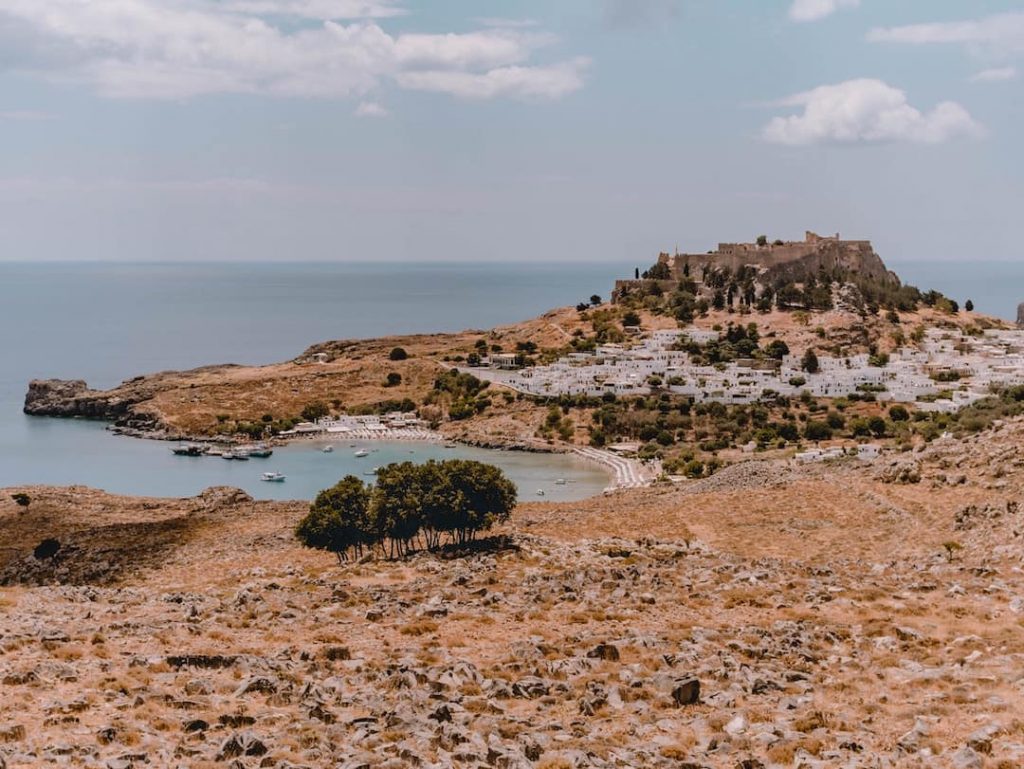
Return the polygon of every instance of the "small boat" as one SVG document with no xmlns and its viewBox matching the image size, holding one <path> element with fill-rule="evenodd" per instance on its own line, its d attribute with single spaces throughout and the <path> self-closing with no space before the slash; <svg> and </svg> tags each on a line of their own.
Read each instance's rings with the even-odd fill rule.
<svg viewBox="0 0 1024 769">
<path fill-rule="evenodd" d="M 174 455 L 179 456 L 198 457 L 203 455 L 204 451 L 203 447 L 196 445 L 187 445 L 183 446 L 178 446 L 171 449 Z"/>
<path fill-rule="evenodd" d="M 223 452 L 222 459 L 242 461 L 248 461 L 250 457 L 248 452 L 237 450 Z"/>
<path fill-rule="evenodd" d="M 454 443 L 446 443 L 448 444 L 444 444 L 444 448 L 449 449 L 454 449 L 458 446 Z"/>
<path fill-rule="evenodd" d="M 364 449 L 360 449 L 354 453 L 354 457 L 360 458 L 368 456 L 370 452 Z"/>
<path fill-rule="evenodd" d="M 261 444 L 247 449 L 246 452 L 250 457 L 259 458 L 269 458 L 273 453 L 272 449 Z"/>
<path fill-rule="evenodd" d="M 325 453 L 331 453 L 334 451 L 334 447 L 331 445 L 327 445 L 322 448 L 322 452 Z"/>
<path fill-rule="evenodd" d="M 539 496 L 545 496 L 545 491 L 542 489 L 538 489 L 536 493 Z"/>
<path fill-rule="evenodd" d="M 267 482 L 283 482 L 286 480 L 286 476 L 278 472 L 264 472 L 261 477 L 261 480 Z"/>
<path fill-rule="evenodd" d="M 567 484 L 567 480 L 563 478 L 560 478 L 555 481 L 556 486 L 557 485 L 565 485 Z"/>
</svg>

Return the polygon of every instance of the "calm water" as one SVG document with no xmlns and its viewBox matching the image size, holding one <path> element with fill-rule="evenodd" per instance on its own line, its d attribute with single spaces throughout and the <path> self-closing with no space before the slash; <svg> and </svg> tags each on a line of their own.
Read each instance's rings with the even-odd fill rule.
<svg viewBox="0 0 1024 769">
<path fill-rule="evenodd" d="M 360 473 L 392 461 L 448 456 L 484 459 L 502 466 L 519 486 L 523 498 L 534 498 L 537 489 L 546 489 L 547 499 L 581 498 L 602 490 L 609 482 L 604 472 L 574 458 L 381 443 L 367 459 L 356 459 L 346 444 L 330 455 L 307 443 L 276 451 L 272 459 L 235 463 L 213 458 L 190 460 L 171 456 L 167 443 L 115 437 L 93 422 L 25 417 L 20 410 L 28 380 L 38 377 L 83 378 L 95 387 L 107 387 L 140 373 L 225 362 L 257 364 L 290 359 L 316 341 L 424 331 L 451 331 L 513 322 L 605 292 L 629 267 L 604 264 L 565 265 L 341 264 L 238 265 L 0 264 L 0 486 L 31 483 L 84 484 L 120 493 L 188 496 L 216 483 L 238 486 L 261 498 L 307 498 L 347 473 Z M 263 470 L 281 471 L 289 477 L 285 484 L 260 483 Z M 574 481 L 564 486 L 553 485 L 558 477 Z"/>
<path fill-rule="evenodd" d="M 140 373 L 226 362 L 257 364 L 290 359 L 316 341 L 423 331 L 452 331 L 470 327 L 485 328 L 532 317 L 550 308 L 578 302 L 595 293 L 606 296 L 615 278 L 630 275 L 633 264 L 520 265 L 390 264 L 161 265 L 0 263 L 0 486 L 31 483 L 84 484 L 122 493 L 186 496 L 218 483 L 239 486 L 262 498 L 307 498 L 347 473 L 361 474 L 386 462 L 456 455 L 484 459 L 505 467 L 527 499 L 542 487 L 550 499 L 578 498 L 597 492 L 608 483 L 604 473 L 572 458 L 381 443 L 370 457 L 357 460 L 346 443 L 331 455 L 308 443 L 277 451 L 272 459 L 237 463 L 212 458 L 192 460 L 172 457 L 166 443 L 119 438 L 93 423 L 24 417 L 20 410 L 28 379 L 39 377 L 84 378 L 93 386 L 106 387 Z M 978 310 L 1014 319 L 1017 303 L 1024 300 L 1024 265 L 1015 263 L 894 263 L 890 264 L 906 280 L 923 288 L 935 288 L 962 302 L 972 298 Z M 284 485 L 259 482 L 263 470 L 281 471 L 290 477 Z M 564 486 L 553 485 L 559 477 L 576 481 Z"/>
</svg>

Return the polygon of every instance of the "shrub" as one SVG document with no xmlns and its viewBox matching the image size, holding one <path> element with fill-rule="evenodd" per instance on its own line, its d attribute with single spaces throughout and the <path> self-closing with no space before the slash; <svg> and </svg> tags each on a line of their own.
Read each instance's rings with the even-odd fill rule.
<svg viewBox="0 0 1024 769">
<path fill-rule="evenodd" d="M 393 372 L 388 373 L 386 378 L 385 387 L 394 387 L 400 385 L 402 381 L 402 377 L 399 373 Z"/>
<path fill-rule="evenodd" d="M 910 420 L 910 413 L 906 407 L 897 404 L 892 406 L 889 410 L 889 418 L 895 422 L 905 422 Z"/>
<path fill-rule="evenodd" d="M 829 440 L 832 436 L 832 430 L 827 423 L 819 421 L 807 421 L 804 430 L 804 437 L 808 440 L 818 442 L 816 441 Z"/>
<path fill-rule="evenodd" d="M 31 499 L 28 494 L 22 492 L 18 492 L 11 495 L 12 500 L 20 507 L 27 507 L 31 504 Z"/>
<path fill-rule="evenodd" d="M 314 422 L 318 419 L 329 415 L 329 407 L 322 401 L 316 401 L 304 407 L 300 414 L 302 419 L 309 422 Z"/>
<path fill-rule="evenodd" d="M 394 361 L 403 361 L 408 358 L 408 354 L 404 348 L 400 347 L 395 347 L 390 351 L 389 356 L 389 360 Z"/>
</svg>

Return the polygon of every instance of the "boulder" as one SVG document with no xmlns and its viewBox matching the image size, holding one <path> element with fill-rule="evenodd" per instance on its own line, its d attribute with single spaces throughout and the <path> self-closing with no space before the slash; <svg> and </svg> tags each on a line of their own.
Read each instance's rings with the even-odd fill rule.
<svg viewBox="0 0 1024 769">
<path fill-rule="evenodd" d="M 676 706 L 679 707 L 698 703 L 700 699 L 700 682 L 696 677 L 688 676 L 688 677 L 677 679 L 672 690 L 672 698 Z"/>
</svg>

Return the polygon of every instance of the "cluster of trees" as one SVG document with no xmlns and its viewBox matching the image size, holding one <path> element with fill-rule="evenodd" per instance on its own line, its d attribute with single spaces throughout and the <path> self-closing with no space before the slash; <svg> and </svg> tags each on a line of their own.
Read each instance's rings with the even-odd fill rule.
<svg viewBox="0 0 1024 769">
<path fill-rule="evenodd" d="M 341 562 L 351 555 L 360 556 L 365 552 L 379 552 L 391 558 L 403 557 L 417 549 L 435 550 L 445 543 L 463 544 L 473 541 L 479 534 L 508 519 L 516 503 L 516 488 L 499 468 L 475 461 L 449 460 L 418 465 L 408 462 L 389 465 L 378 472 L 375 486 L 369 486 L 356 476 L 348 476 L 333 487 L 318 494 L 308 513 L 297 525 L 294 533 L 305 546 L 335 553 Z"/>
<path fill-rule="evenodd" d="M 490 384 L 471 375 L 452 369 L 436 378 L 432 390 L 425 399 L 425 405 L 432 406 L 447 407 L 449 419 L 456 421 L 469 418 L 486 410 L 493 402 L 484 394 Z"/>
</svg>

